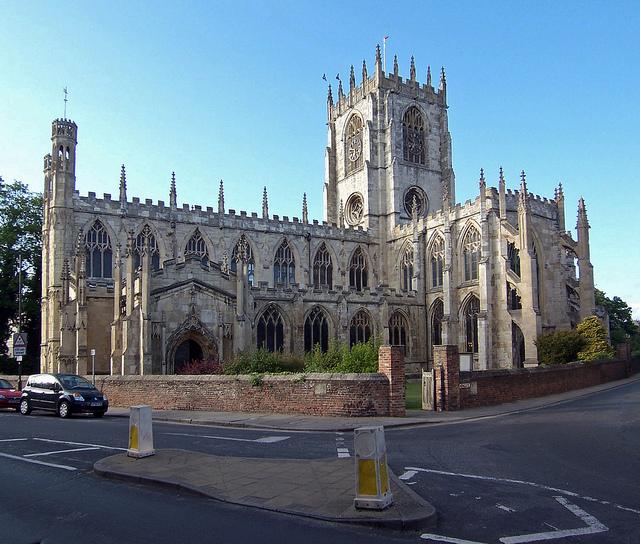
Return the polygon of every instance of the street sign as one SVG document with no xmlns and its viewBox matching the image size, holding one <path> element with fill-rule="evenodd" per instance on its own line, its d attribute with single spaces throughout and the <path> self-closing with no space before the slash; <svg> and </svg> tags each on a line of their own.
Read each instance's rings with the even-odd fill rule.
<svg viewBox="0 0 640 544">
<path fill-rule="evenodd" d="M 27 333 L 13 333 L 13 356 L 15 357 L 22 356 L 26 355 L 27 345 Z"/>
</svg>

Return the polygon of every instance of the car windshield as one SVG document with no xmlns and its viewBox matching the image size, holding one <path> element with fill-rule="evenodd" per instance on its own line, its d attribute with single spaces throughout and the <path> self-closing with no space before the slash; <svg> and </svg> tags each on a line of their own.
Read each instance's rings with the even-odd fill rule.
<svg viewBox="0 0 640 544">
<path fill-rule="evenodd" d="M 92 384 L 83 378 L 78 376 L 62 376 L 58 378 L 62 384 L 64 388 L 71 389 L 93 389 L 94 387 Z"/>
<path fill-rule="evenodd" d="M 0 389 L 14 389 L 14 387 L 11 383 L 6 380 L 2 379 L 0 379 Z"/>
</svg>

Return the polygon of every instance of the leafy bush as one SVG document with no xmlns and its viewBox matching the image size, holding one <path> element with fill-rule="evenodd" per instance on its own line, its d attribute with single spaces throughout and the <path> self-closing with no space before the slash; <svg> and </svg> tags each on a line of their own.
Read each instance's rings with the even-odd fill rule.
<svg viewBox="0 0 640 544">
<path fill-rule="evenodd" d="M 363 373 L 377 372 L 378 368 L 378 350 L 380 343 L 377 338 L 371 338 L 365 343 L 358 343 L 350 348 L 347 344 L 334 341 L 330 341 L 327 352 L 322 353 L 319 345 L 314 346 L 313 350 L 307 354 L 305 364 L 305 370 L 309 372 Z"/>
<path fill-rule="evenodd" d="M 218 359 L 209 359 L 207 360 L 192 360 L 181 367 L 177 372 L 177 374 L 184 375 L 195 375 L 218 374 L 223 374 L 223 366 Z"/>
<path fill-rule="evenodd" d="M 538 360 L 541 365 L 565 364 L 574 361 L 578 360 L 578 353 L 585 347 L 586 343 L 584 339 L 577 330 L 572 330 L 568 331 L 561 331 L 539 336 L 535 342 L 537 347 L 538 355 Z"/>
<path fill-rule="evenodd" d="M 299 372 L 303 370 L 304 366 L 304 361 L 291 355 L 284 355 L 279 352 L 270 352 L 262 348 L 255 351 L 240 353 L 234 360 L 224 366 L 224 374 L 261 374 L 268 373 Z"/>
<path fill-rule="evenodd" d="M 586 318 L 578 325 L 576 329 L 584 341 L 585 345 L 578 354 L 578 359 L 582 361 L 587 361 L 607 359 L 613 358 L 615 352 L 613 347 L 608 344 L 606 331 L 600 321 L 596 316 L 591 316 Z"/>
</svg>

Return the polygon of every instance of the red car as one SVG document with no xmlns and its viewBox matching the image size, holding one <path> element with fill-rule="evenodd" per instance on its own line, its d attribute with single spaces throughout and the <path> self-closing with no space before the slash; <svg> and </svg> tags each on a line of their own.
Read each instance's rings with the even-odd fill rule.
<svg viewBox="0 0 640 544">
<path fill-rule="evenodd" d="M 18 411 L 21 397 L 21 392 L 16 390 L 12 384 L 6 380 L 0 378 L 0 408 L 13 408 Z"/>
</svg>

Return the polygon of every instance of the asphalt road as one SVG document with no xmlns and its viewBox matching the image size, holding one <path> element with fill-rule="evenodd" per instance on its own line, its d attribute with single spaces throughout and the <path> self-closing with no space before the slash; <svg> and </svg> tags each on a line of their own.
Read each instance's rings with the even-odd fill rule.
<svg viewBox="0 0 640 544">
<path fill-rule="evenodd" d="M 419 493 L 437 507 L 440 519 L 437 530 L 404 533 L 324 523 L 229 505 L 168 489 L 102 479 L 91 472 L 94 461 L 127 448 L 127 419 L 78 417 L 66 421 L 44 413 L 27 417 L 0 410 L 0 543 L 66 542 L 179 543 L 202 542 L 397 542 L 510 543 L 521 542 L 640 543 L 640 380 L 631 384 L 536 411 L 461 423 L 386 431 L 391 468 Z M 269 431 L 155 423 L 154 430 L 155 448 L 179 448 L 221 455 L 279 458 L 317 458 L 353 455 L 352 437 L 348 434 Z"/>
</svg>

